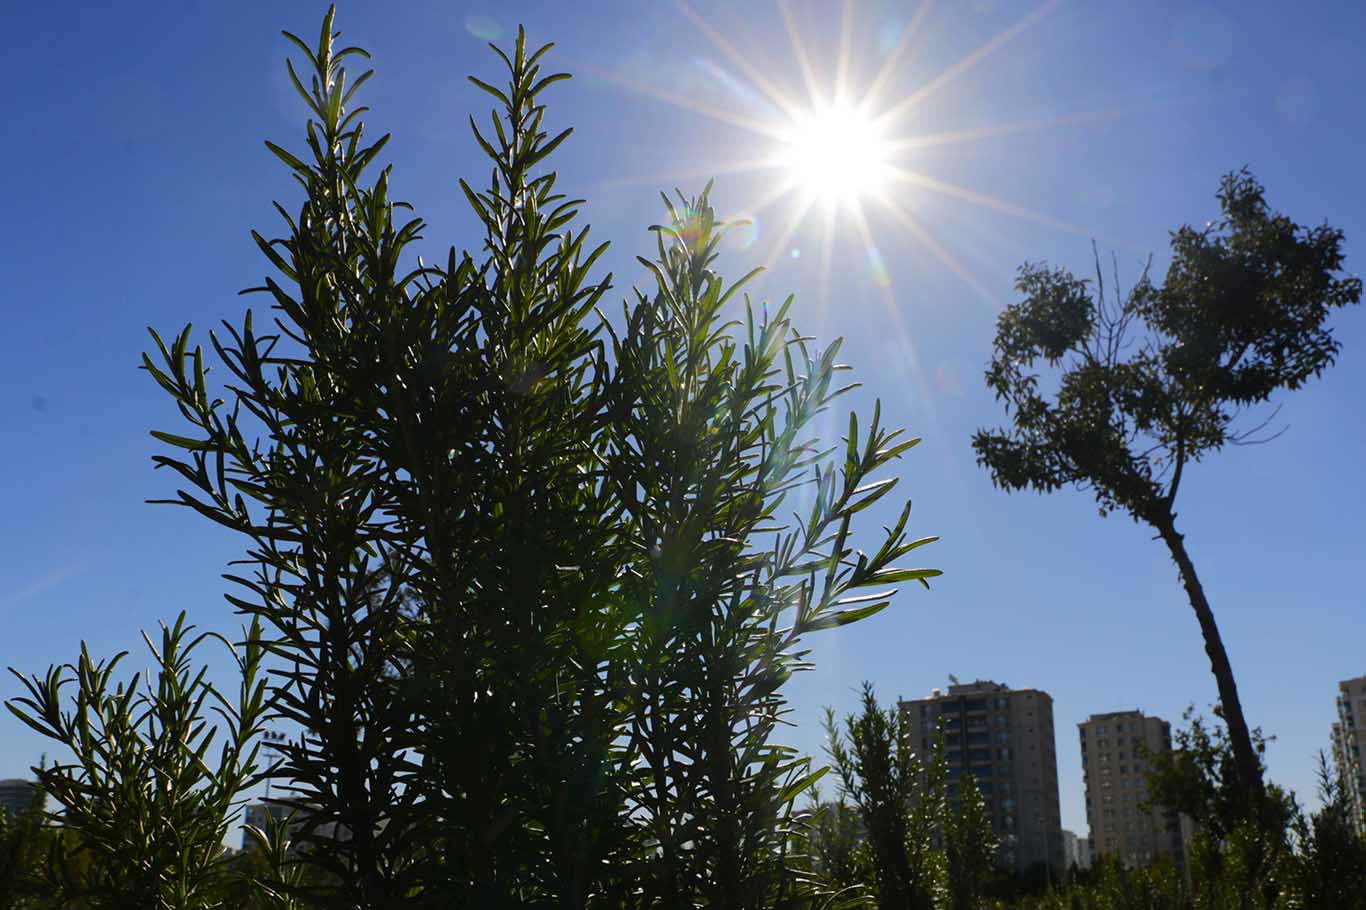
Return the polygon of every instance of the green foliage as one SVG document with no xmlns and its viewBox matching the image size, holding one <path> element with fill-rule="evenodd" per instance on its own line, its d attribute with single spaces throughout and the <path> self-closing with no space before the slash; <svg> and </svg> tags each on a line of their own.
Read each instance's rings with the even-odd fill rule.
<svg viewBox="0 0 1366 910">
<path fill-rule="evenodd" d="M 31 804 L 12 817 L 7 811 L 0 810 L 0 910 L 22 910 L 39 906 L 38 899 L 44 890 L 41 881 L 51 833 L 44 825 L 44 805 L 46 797 L 39 788 Z"/>
<path fill-rule="evenodd" d="M 962 773 L 956 781 L 956 796 L 945 815 L 942 825 L 950 910 L 978 910 L 994 873 L 998 840 L 992 829 L 990 815 L 972 773 Z"/>
<path fill-rule="evenodd" d="M 611 280 L 590 277 L 600 253 L 575 226 L 580 203 L 560 195 L 547 158 L 569 133 L 547 133 L 541 93 L 560 79 L 519 31 L 502 88 L 474 79 L 497 103 L 487 126 L 473 131 L 492 168 L 486 188 L 461 187 L 484 229 L 483 248 L 427 265 L 411 251 L 424 225 L 389 195 L 389 168 L 368 177 L 388 137 L 366 145 L 361 117 L 343 63 L 365 52 L 337 46 L 330 12 L 315 47 L 289 35 L 308 67 L 288 70 L 309 110 L 302 155 L 268 144 L 306 191 L 296 213 L 279 206 L 286 236 L 256 242 L 277 273 L 260 288 L 274 307 L 275 329 L 259 333 L 251 313 L 208 337 L 229 378 L 219 399 L 188 327 L 143 360 L 145 369 L 176 403 L 186 427 L 154 434 L 175 451 L 155 459 L 183 481 L 174 501 L 243 536 L 248 554 L 229 601 L 269 631 L 274 711 L 300 729 L 277 770 L 306 832 L 303 845 L 304 879 L 268 882 L 272 895 L 314 906 L 805 907 L 824 899 L 790 859 L 796 801 L 817 779 L 806 759 L 770 741 L 786 711 L 782 685 L 806 664 L 803 635 L 859 620 L 886 608 L 897 584 L 939 574 L 896 564 L 928 539 L 908 540 L 909 503 L 868 553 L 854 548 L 855 516 L 894 489 L 896 479 L 877 476 L 918 440 L 850 414 L 843 445 L 822 446 L 813 425 L 840 398 L 838 342 L 817 353 L 788 321 L 789 299 L 770 316 L 711 270 L 723 231 L 704 193 L 667 204 L 648 291 L 635 291 L 615 323 L 597 313 Z"/>
<path fill-rule="evenodd" d="M 1212 723 L 1197 715 L 1192 705 L 1183 714 L 1184 725 L 1174 733 L 1172 751 L 1149 755 L 1148 801 L 1153 805 L 1185 816 L 1215 841 L 1223 841 L 1250 816 L 1246 793 L 1239 786 L 1232 748 L 1226 727 L 1217 721 Z M 1274 807 L 1270 832 L 1284 837 L 1296 810 L 1292 797 L 1272 785 L 1269 789 Z M 1258 727 L 1251 734 L 1259 765 L 1263 770 L 1267 739 Z M 1216 706 L 1214 713 L 1218 719 L 1221 713 Z"/>
<path fill-rule="evenodd" d="M 631 718 L 629 743 L 648 779 L 631 797 L 639 817 L 659 842 L 662 861 L 645 864 L 640 875 L 664 901 L 681 884 L 713 906 L 764 906 L 782 891 L 782 858 L 794 797 L 814 780 L 804 759 L 767 741 L 785 710 L 779 689 L 791 673 L 807 666 L 795 648 L 802 634 L 870 616 L 887 605 L 891 589 L 858 595 L 850 591 L 936 573 L 893 568 L 892 563 L 923 542 L 904 539 L 909 505 L 873 555 L 853 551 L 849 538 L 853 516 L 890 490 L 894 482 L 868 480 L 913 443 L 882 427 L 877 409 L 865 433 L 852 415 L 839 460 L 828 465 L 809 426 L 842 390 L 833 385 L 838 345 L 812 357 L 786 319 L 786 304 L 772 318 L 757 320 L 747 306 L 743 347 L 721 333 L 721 308 L 734 292 L 709 271 L 719 237 L 705 196 L 670 211 L 673 228 L 661 229 L 654 301 L 639 295 L 622 337 L 612 343 L 621 389 L 640 397 L 613 425 L 609 477 L 627 504 L 637 542 L 623 586 L 627 602 L 645 607 L 632 632 L 634 677 L 649 696 Z M 776 513 L 788 493 L 804 483 L 812 488 L 808 507 L 787 526 Z M 703 846 L 684 861 L 684 843 Z M 780 619 L 790 609 L 790 627 Z"/>
<path fill-rule="evenodd" d="M 1298 812 L 1293 824 L 1299 848 L 1298 857 L 1287 877 L 1293 899 L 1285 902 L 1287 907 L 1321 910 L 1360 910 L 1366 906 L 1366 838 L 1352 820 L 1347 787 L 1352 784 L 1331 768 L 1325 755 L 1320 751 L 1318 771 L 1321 808 L 1310 817 Z"/>
<path fill-rule="evenodd" d="M 966 773 L 949 783 L 942 737 L 937 739 L 933 753 L 922 757 L 911 750 L 911 721 L 899 708 L 881 709 L 870 683 L 864 682 L 861 713 L 845 717 L 842 728 L 829 708 L 826 715 L 827 750 L 840 780 L 841 801 L 817 814 L 805 846 L 813 856 L 812 867 L 832 886 L 870 901 L 879 908 L 923 908 L 927 910 L 975 910 L 982 905 L 995 874 L 998 840 L 992 829 L 988 810 L 972 775 Z M 861 824 L 855 828 L 849 817 L 856 811 Z"/>
<path fill-rule="evenodd" d="M 1296 389 L 1332 364 L 1340 348 L 1326 323 L 1332 311 L 1360 301 L 1361 280 L 1343 274 L 1342 232 L 1327 225 L 1307 229 L 1268 208 L 1262 186 L 1246 170 L 1224 176 L 1218 196 L 1224 217 L 1200 229 L 1184 226 L 1171 236 L 1172 260 L 1162 284 L 1152 283 L 1146 270 L 1129 293 L 1107 296 L 1098 256 L 1095 285 L 1062 269 L 1026 263 L 1015 284 L 1024 299 L 1001 313 L 986 382 L 1011 415 L 1011 427 L 977 431 L 972 442 L 979 461 L 1002 489 L 1050 492 L 1069 486 L 1092 490 L 1103 514 L 1118 508 L 1153 527 L 1169 548 L 1198 619 L 1228 725 L 1239 786 L 1259 811 L 1270 812 L 1234 676 L 1211 610 L 1176 523 L 1175 500 L 1187 466 L 1226 445 L 1258 441 L 1265 424 L 1242 430 L 1235 423 L 1243 407 L 1267 402 L 1278 391 Z M 1056 380 L 1056 391 L 1049 395 L 1041 386 L 1040 362 Z"/>
<path fill-rule="evenodd" d="M 29 694 L 6 703 L 6 707 L 32 729 L 66 747 L 75 756 L 72 762 L 36 768 L 40 787 L 60 807 L 61 834 L 50 840 L 51 855 L 43 867 L 49 893 L 74 906 L 182 910 L 228 906 L 223 895 L 227 873 L 222 862 L 223 842 L 240 794 L 264 777 L 255 741 L 267 716 L 266 685 L 260 673 L 264 649 L 259 624 L 254 622 L 237 649 L 215 633 L 194 634 L 183 612 L 172 627 L 163 626 L 159 645 L 144 634 L 156 671 L 115 683 L 114 674 L 126 651 L 109 661 L 93 661 L 83 643 L 78 663 L 51 667 L 44 677 L 17 675 Z M 225 699 L 191 663 L 194 650 L 207 639 L 219 640 L 232 651 L 242 676 L 237 701 Z M 218 714 L 224 727 L 210 726 L 208 714 Z M 212 750 L 220 732 L 224 734 L 215 757 Z M 73 699 L 63 691 L 74 684 Z"/>
<path fill-rule="evenodd" d="M 1187 890 L 1180 872 L 1169 863 L 1162 863 L 1146 868 L 1126 869 L 1114 859 L 1106 857 L 1099 860 L 1093 868 L 1079 873 L 1067 887 L 1024 902 L 1022 909 L 1035 910 L 1185 910 L 1190 907 Z"/>
<path fill-rule="evenodd" d="M 941 906 L 945 897 L 947 872 L 944 854 L 934 846 L 947 805 L 943 749 L 937 746 L 928 760 L 912 751 L 909 720 L 896 708 L 881 709 L 870 683 L 864 682 L 861 713 L 846 717 L 841 731 L 830 708 L 826 714 L 827 750 L 840 779 L 842 796 L 857 807 L 863 822 L 871 875 L 867 883 L 879 910 L 898 908 L 930 910 Z"/>
<path fill-rule="evenodd" d="M 1296 389 L 1331 365 L 1341 347 L 1325 324 L 1331 311 L 1360 301 L 1361 280 L 1341 275 L 1343 233 L 1326 225 L 1307 229 L 1268 209 L 1261 186 L 1246 170 L 1224 176 L 1218 196 L 1225 217 L 1200 229 L 1184 226 L 1172 236 L 1172 263 L 1162 284 L 1153 284 L 1145 273 L 1128 295 L 1107 301 L 1099 266 L 1095 286 L 1063 269 L 1026 263 L 1015 285 L 1025 300 L 1002 313 L 987 383 L 1015 416 L 1011 431 L 980 431 L 973 441 L 980 460 L 1003 488 L 1051 491 L 1073 484 L 1093 490 L 1103 512 L 1120 508 L 1149 523 L 1167 514 L 1185 464 L 1248 436 L 1234 428 L 1240 407 L 1263 402 L 1282 389 Z M 1062 370 L 1053 401 L 1041 394 L 1035 367 L 1038 360 Z"/>
<path fill-rule="evenodd" d="M 1103 857 L 1093 869 L 1080 872 L 1064 890 L 1025 902 L 1028 910 L 1306 910 L 1363 910 L 1366 906 L 1366 841 L 1353 829 L 1344 791 L 1320 754 L 1320 791 L 1323 807 L 1307 816 L 1291 796 L 1273 785 L 1267 787 L 1280 827 L 1266 828 L 1260 819 L 1247 816 L 1243 793 L 1232 782 L 1232 748 L 1223 729 L 1187 712 L 1187 727 L 1175 734 L 1176 748 L 1169 759 L 1156 758 L 1150 781 L 1151 802 L 1188 813 L 1196 824 L 1182 870 L 1165 860 L 1146 868 L 1125 869 L 1112 859 Z M 1259 731 L 1253 731 L 1259 755 L 1266 744 Z"/>
<path fill-rule="evenodd" d="M 242 902 L 260 910 L 297 910 L 302 905 L 295 895 L 302 889 L 306 869 L 291 852 L 292 844 L 289 835 L 289 819 L 279 819 L 268 813 L 265 829 L 245 825 L 246 847 L 239 871 L 239 888 Z"/>
<path fill-rule="evenodd" d="M 813 792 L 811 807 L 795 834 L 795 856 L 803 871 L 825 884 L 831 893 L 839 896 L 854 906 L 863 906 L 864 883 L 870 880 L 869 858 L 863 835 L 864 828 L 860 811 L 841 800 L 821 804 Z"/>
</svg>

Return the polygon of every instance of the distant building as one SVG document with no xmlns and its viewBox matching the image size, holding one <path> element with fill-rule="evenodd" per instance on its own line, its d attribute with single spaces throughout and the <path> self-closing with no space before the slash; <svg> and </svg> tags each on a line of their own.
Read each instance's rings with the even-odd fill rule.
<svg viewBox="0 0 1366 910">
<path fill-rule="evenodd" d="M 1083 870 L 1090 868 L 1092 858 L 1089 838 L 1080 836 L 1069 830 L 1063 829 L 1062 834 L 1064 849 L 1064 861 L 1069 871 L 1073 869 Z"/>
<path fill-rule="evenodd" d="M 290 813 L 290 807 L 273 802 L 269 803 L 262 802 L 249 804 L 244 809 L 243 826 L 259 829 L 263 833 L 268 833 L 269 829 L 268 825 L 272 818 L 277 822 L 284 822 Z M 244 829 L 243 833 L 242 850 L 247 851 L 255 848 L 255 844 Z"/>
<path fill-rule="evenodd" d="M 1094 858 L 1092 843 L 1089 837 L 1079 837 L 1077 841 L 1077 867 L 1080 869 L 1088 869 L 1092 866 Z"/>
<path fill-rule="evenodd" d="M 1366 830 L 1366 676 L 1340 681 L 1336 705 L 1337 721 L 1332 724 L 1332 741 L 1333 755 L 1337 770 L 1344 784 L 1353 820 L 1359 830 Z"/>
<path fill-rule="evenodd" d="M 951 783 L 964 774 L 972 774 L 990 814 L 994 831 L 1002 841 L 1000 864 L 1021 874 L 1038 871 L 1057 877 L 1066 870 L 1060 815 L 1051 695 L 1035 689 L 1014 690 L 993 681 L 979 680 L 970 684 L 952 684 L 946 692 L 935 688 L 928 698 L 901 701 L 900 708 L 908 720 L 914 749 L 929 755 L 938 729 L 943 729 L 947 774 Z"/>
<path fill-rule="evenodd" d="M 1158 717 L 1150 717 L 1136 710 L 1092 715 L 1089 720 L 1078 725 L 1079 729 L 1087 817 L 1090 828 L 1090 845 L 1095 856 L 1111 855 L 1130 867 L 1146 865 L 1164 856 L 1181 866 L 1185 856 L 1178 818 L 1160 809 L 1146 807 L 1149 757 L 1171 751 L 1170 724 Z"/>
<path fill-rule="evenodd" d="M 37 785 L 34 781 L 19 779 L 0 780 L 0 811 L 4 812 L 8 818 L 13 818 L 28 808 L 38 794 Z"/>
<path fill-rule="evenodd" d="M 264 833 L 269 833 L 268 825 L 272 818 L 278 823 L 285 822 L 295 809 L 293 805 L 281 800 L 267 800 L 245 806 L 243 822 L 244 826 L 257 828 Z M 349 835 L 343 826 L 335 823 L 322 829 L 324 835 L 343 840 L 349 840 Z M 301 820 L 289 823 L 288 838 L 292 844 L 305 828 Z M 242 851 L 256 850 L 256 846 L 244 829 L 242 844 Z M 305 811 L 299 810 L 299 816 L 303 815 Z"/>
<path fill-rule="evenodd" d="M 1079 839 L 1077 835 L 1070 830 L 1064 829 L 1061 832 L 1063 847 L 1063 857 L 1064 867 L 1069 871 L 1073 868 L 1080 868 L 1079 845 L 1083 839 Z"/>
</svg>

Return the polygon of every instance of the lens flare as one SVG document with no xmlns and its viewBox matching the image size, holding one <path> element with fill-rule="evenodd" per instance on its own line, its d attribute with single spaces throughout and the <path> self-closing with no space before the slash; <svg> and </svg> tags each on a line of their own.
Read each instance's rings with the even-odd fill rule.
<svg viewBox="0 0 1366 910">
<path fill-rule="evenodd" d="M 747 251 L 754 247 L 760 237 L 760 223 L 757 215 L 745 214 L 728 220 L 732 225 L 728 235 L 737 249 L 741 251 Z"/>
<path fill-rule="evenodd" d="M 487 41 L 493 41 L 502 36 L 503 30 L 500 24 L 490 16 L 481 14 L 470 14 L 466 19 L 465 26 L 467 31 L 472 35 Z"/>
<path fill-rule="evenodd" d="M 892 283 L 890 273 L 877 246 L 869 246 L 867 252 L 869 275 L 872 283 L 879 288 L 889 288 Z"/>
</svg>

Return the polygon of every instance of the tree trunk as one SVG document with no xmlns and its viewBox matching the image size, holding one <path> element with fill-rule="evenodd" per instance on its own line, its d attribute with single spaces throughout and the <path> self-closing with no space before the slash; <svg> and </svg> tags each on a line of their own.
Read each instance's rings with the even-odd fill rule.
<svg viewBox="0 0 1366 910">
<path fill-rule="evenodd" d="M 1179 569 L 1182 581 L 1200 626 L 1212 672 L 1216 679 L 1221 709 L 1226 724 L 1239 784 L 1248 801 L 1248 807 L 1265 823 L 1267 813 L 1265 789 L 1258 756 L 1253 746 L 1239 697 L 1233 671 L 1210 606 L 1191 560 L 1184 546 L 1184 536 L 1176 530 L 1174 516 L 1169 514 L 1153 522 Z"/>
</svg>

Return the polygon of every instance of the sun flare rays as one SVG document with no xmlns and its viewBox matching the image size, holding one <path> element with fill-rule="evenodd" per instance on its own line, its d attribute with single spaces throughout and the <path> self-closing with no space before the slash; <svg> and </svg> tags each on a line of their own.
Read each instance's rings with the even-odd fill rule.
<svg viewBox="0 0 1366 910">
<path fill-rule="evenodd" d="M 776 0 L 777 21 L 794 67 L 784 82 L 783 67 L 773 66 L 744 41 L 739 19 L 708 18 L 687 0 L 675 0 L 676 8 L 716 56 L 694 58 L 695 68 L 724 82 L 733 102 L 717 101 L 715 92 L 690 91 L 687 79 L 671 82 L 600 73 L 617 85 L 744 131 L 758 148 L 695 168 L 695 173 L 620 176 L 612 184 L 665 183 L 683 176 L 760 173 L 756 197 L 732 210 L 751 219 L 764 214 L 766 228 L 761 260 L 767 268 L 800 250 L 789 245 L 805 225 L 818 233 L 811 250 L 817 253 L 820 310 L 825 311 L 838 236 L 862 245 L 884 306 L 893 311 L 891 272 L 874 238 L 890 231 L 883 248 L 897 261 L 918 251 L 941 265 L 994 309 L 1000 303 L 980 278 L 962 262 L 919 209 L 921 201 L 935 197 L 990 213 L 1088 236 L 1090 231 L 992 193 L 933 175 L 930 167 L 915 157 L 921 150 L 990 140 L 1030 132 L 1103 123 L 1119 115 L 1104 110 L 926 130 L 917 109 L 1049 16 L 1061 0 L 1044 0 L 937 72 L 910 79 L 904 69 L 925 51 L 932 0 L 919 0 L 875 54 L 869 53 L 859 0 L 838 0 L 812 7 L 828 26 L 823 40 L 793 9 L 797 0 Z M 894 323 L 900 346 L 914 350 L 900 313 Z M 768 212 L 786 201 L 770 229 Z M 869 216 L 880 222 L 876 233 Z"/>
</svg>

